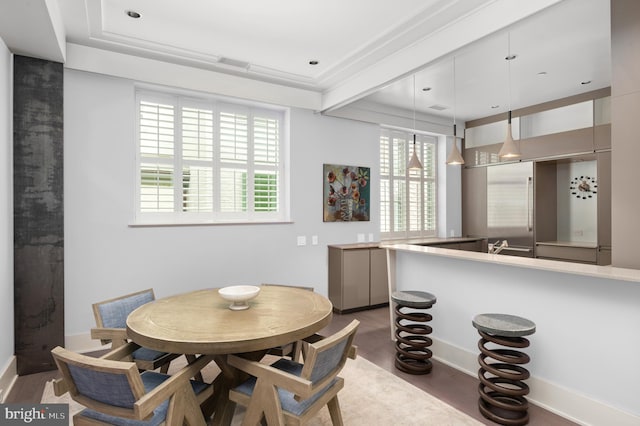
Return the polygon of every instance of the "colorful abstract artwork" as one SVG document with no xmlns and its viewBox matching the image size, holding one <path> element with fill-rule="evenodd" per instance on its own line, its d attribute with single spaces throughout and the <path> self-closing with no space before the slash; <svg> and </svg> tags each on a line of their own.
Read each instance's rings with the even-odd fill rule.
<svg viewBox="0 0 640 426">
<path fill-rule="evenodd" d="M 366 167 L 325 164 L 323 166 L 323 188 L 324 222 L 369 221 L 370 205 L 370 168 Z"/>
</svg>

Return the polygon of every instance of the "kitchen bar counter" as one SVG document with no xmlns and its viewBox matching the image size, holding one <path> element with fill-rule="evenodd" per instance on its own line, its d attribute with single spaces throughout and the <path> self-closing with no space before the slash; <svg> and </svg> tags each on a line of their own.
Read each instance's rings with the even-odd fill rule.
<svg viewBox="0 0 640 426">
<path fill-rule="evenodd" d="M 396 244 L 385 242 L 379 244 L 379 247 L 392 250 L 419 253 L 424 253 L 429 255 L 440 256 L 462 259 L 477 262 L 485 262 L 510 266 L 579 275 L 616 280 L 636 282 L 640 282 L 640 270 L 624 268 L 613 267 L 609 265 L 603 266 L 584 264 L 542 259 L 518 257 L 498 254 L 493 254 L 455 250 L 448 250 L 435 247 L 423 246 L 413 244 Z"/>
<path fill-rule="evenodd" d="M 393 244 L 385 241 L 379 245 L 387 250 L 390 291 L 423 291 L 433 293 L 439 301 L 432 309 L 432 349 L 434 358 L 477 377 L 478 365 L 477 331 L 472 325 L 472 317 L 482 313 L 494 312 L 521 316 L 535 322 L 537 330 L 527 351 L 531 356 L 529 385 L 531 389 L 530 401 L 582 424 L 640 425 L 640 410 L 637 397 L 640 393 L 640 369 L 634 367 L 640 346 L 640 335 L 635 331 L 640 321 L 640 284 L 640 270 L 495 254 L 446 249 L 410 244 Z M 393 309 L 389 323 L 393 324 Z"/>
</svg>

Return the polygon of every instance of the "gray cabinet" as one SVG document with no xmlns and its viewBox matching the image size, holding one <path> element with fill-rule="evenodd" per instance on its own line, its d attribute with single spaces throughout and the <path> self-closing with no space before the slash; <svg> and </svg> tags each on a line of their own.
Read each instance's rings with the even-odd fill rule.
<svg viewBox="0 0 640 426">
<path fill-rule="evenodd" d="M 377 306 L 383 304 L 387 304 L 389 300 L 388 271 L 387 270 L 387 254 L 385 249 L 375 248 L 370 248 L 369 253 L 370 297 L 369 302 L 370 306 Z"/>
<path fill-rule="evenodd" d="M 462 173 L 462 235 L 468 237 L 487 237 L 487 167 L 475 167 L 473 168 L 463 168 Z"/>
<path fill-rule="evenodd" d="M 329 278 L 328 294 L 336 312 L 340 313 L 382 306 L 388 303 L 388 283 L 386 250 L 380 248 L 374 244 L 353 244 L 328 246 Z"/>
<path fill-rule="evenodd" d="M 611 179 L 611 152 L 601 152 L 597 154 L 597 168 L 598 190 L 597 222 L 598 246 L 597 263 L 600 265 L 610 265 L 612 258 L 612 201 L 611 194 L 612 190 Z"/>
</svg>

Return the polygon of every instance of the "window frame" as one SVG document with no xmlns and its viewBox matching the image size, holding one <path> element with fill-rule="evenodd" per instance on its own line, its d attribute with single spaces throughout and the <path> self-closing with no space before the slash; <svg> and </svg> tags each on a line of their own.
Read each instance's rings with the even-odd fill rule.
<svg viewBox="0 0 640 426">
<path fill-rule="evenodd" d="M 289 148 L 288 134 L 289 118 L 288 109 L 284 107 L 277 107 L 201 93 L 190 93 L 143 87 L 135 87 L 135 164 L 134 217 L 132 226 L 246 224 L 273 223 L 290 223 L 288 184 L 289 172 L 288 168 Z M 220 113 L 247 114 L 247 163 L 234 165 L 237 169 L 246 171 L 246 186 L 240 190 L 247 196 L 245 211 L 222 212 L 220 207 L 221 193 L 220 171 L 225 163 L 220 156 L 221 134 Z M 141 110 L 140 106 L 142 101 L 161 103 L 174 106 L 173 123 L 173 158 L 154 158 L 143 155 L 141 151 Z M 213 154 L 210 161 L 183 158 L 182 143 L 182 115 L 184 107 L 189 108 L 208 109 L 212 111 L 212 132 Z M 154 212 L 142 211 L 141 197 L 143 162 L 150 157 L 153 163 L 172 165 L 173 212 Z M 208 163 L 212 166 L 212 212 L 183 211 L 183 165 L 193 165 Z M 272 119 L 278 121 L 277 165 L 266 166 L 254 162 L 254 122 L 256 118 Z M 277 173 L 277 211 L 253 211 L 256 194 L 253 191 L 256 171 L 260 172 L 266 169 Z"/>
<path fill-rule="evenodd" d="M 379 142 L 380 170 L 380 235 L 383 240 L 402 238 L 420 238 L 433 237 L 437 235 L 438 209 L 437 157 L 438 151 L 438 143 L 437 136 L 424 133 L 416 133 L 416 147 L 420 160 L 425 168 L 419 171 L 410 171 L 406 166 L 413 151 L 413 132 L 398 129 L 381 127 Z M 415 216 L 411 217 L 415 209 L 410 209 L 410 187 L 415 184 L 419 186 L 418 190 L 420 203 L 419 222 L 420 226 L 416 230 L 412 226 L 415 222 Z M 398 222 L 396 203 L 398 196 L 396 188 L 403 187 L 403 192 L 400 197 L 404 203 L 400 208 L 404 210 L 402 219 Z M 432 187 L 432 193 L 429 198 L 433 200 L 430 211 L 433 216 L 431 220 L 432 228 L 427 229 L 428 217 L 428 186 Z M 405 173 L 397 174 L 393 171 L 396 167 Z M 398 140 L 399 145 L 394 150 L 394 139 Z M 382 150 L 386 139 L 386 151 Z M 427 146 L 429 146 L 430 156 L 427 155 Z M 401 158 L 396 158 L 399 153 Z"/>
</svg>

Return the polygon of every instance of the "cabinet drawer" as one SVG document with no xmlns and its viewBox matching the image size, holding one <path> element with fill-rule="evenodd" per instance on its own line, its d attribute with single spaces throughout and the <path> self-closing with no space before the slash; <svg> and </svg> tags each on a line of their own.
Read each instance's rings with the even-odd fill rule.
<svg viewBox="0 0 640 426">
<path fill-rule="evenodd" d="M 562 260 L 567 260 L 579 262 L 597 263 L 597 253 L 595 248 L 561 246 L 539 245 L 536 248 L 536 256 L 541 257 Z"/>
</svg>

